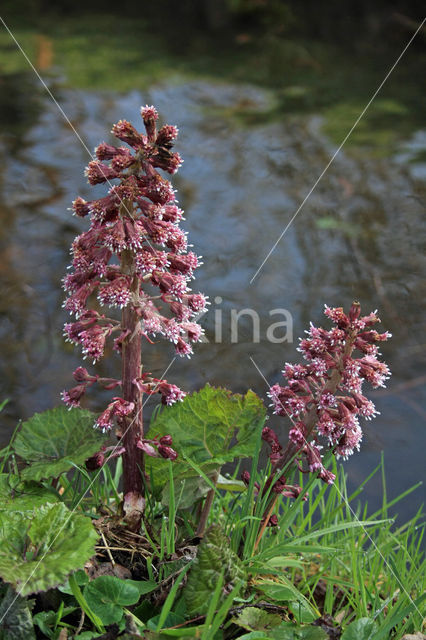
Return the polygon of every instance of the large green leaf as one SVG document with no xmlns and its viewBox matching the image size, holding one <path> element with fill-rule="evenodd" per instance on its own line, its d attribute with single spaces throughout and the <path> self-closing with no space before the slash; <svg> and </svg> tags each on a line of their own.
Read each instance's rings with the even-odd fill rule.
<svg viewBox="0 0 426 640">
<path fill-rule="evenodd" d="M 9 585 L 0 603 L 0 640 L 21 640 L 25 637 L 25 640 L 35 640 L 36 637 L 32 620 L 31 610 L 34 605 L 34 601 L 25 598 L 15 593 L 11 586 Z"/>
<path fill-rule="evenodd" d="M 185 457 L 207 472 L 219 468 L 225 463 L 243 457 L 248 457 L 252 454 L 257 437 L 264 424 L 266 417 L 266 409 L 261 399 L 253 391 L 248 391 L 246 395 L 234 394 L 224 388 L 216 388 L 206 385 L 203 389 L 187 396 L 183 401 L 162 410 L 154 419 L 147 435 L 148 439 L 160 435 L 170 434 L 173 439 L 173 447 L 180 455 L 173 465 L 174 476 L 192 476 L 197 473 L 185 461 Z M 159 469 L 166 469 L 165 462 L 155 458 L 147 458 L 147 468 L 151 466 L 156 474 L 156 479 L 162 484 Z"/>
<path fill-rule="evenodd" d="M 22 477 L 26 480 L 39 480 L 43 478 L 56 477 L 72 468 L 74 464 L 79 465 L 99 450 L 106 438 L 101 432 L 93 428 L 95 417 L 91 412 L 78 408 L 74 408 L 70 410 L 63 406 L 52 409 L 35 415 L 23 424 L 15 439 L 13 446 L 15 452 L 29 464 L 22 472 Z"/>
<path fill-rule="evenodd" d="M 202 615 L 206 613 L 210 602 L 211 596 L 223 572 L 226 590 L 228 594 L 237 582 L 246 578 L 240 559 L 230 548 L 228 539 L 224 534 L 219 525 L 214 525 L 208 531 L 200 545 L 197 556 L 193 563 L 184 592 L 184 596 L 188 615 Z"/>
<path fill-rule="evenodd" d="M 94 553 L 98 536 L 91 522 L 87 517 L 70 512 L 63 503 L 43 505 L 32 512 L 0 512 L 0 578 L 9 583 L 22 595 L 43 591 L 63 583 L 69 574 L 84 566 L 84 564 Z"/>
<path fill-rule="evenodd" d="M 35 482 L 22 482 L 18 476 L 11 474 L 0 474 L 0 511 L 10 510 L 11 511 L 31 511 L 35 508 L 47 503 L 53 503 L 58 501 L 59 497 L 56 491 L 52 488 L 44 487 Z"/>
</svg>

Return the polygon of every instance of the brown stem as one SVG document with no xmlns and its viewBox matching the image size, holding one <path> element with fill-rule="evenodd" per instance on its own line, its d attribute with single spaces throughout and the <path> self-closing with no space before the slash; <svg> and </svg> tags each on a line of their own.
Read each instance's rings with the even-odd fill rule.
<svg viewBox="0 0 426 640">
<path fill-rule="evenodd" d="M 269 522 L 271 516 L 276 504 L 278 498 L 278 494 L 276 494 L 270 502 L 269 508 L 265 515 L 263 519 L 262 525 L 257 538 L 254 546 L 253 553 L 255 553 L 262 537 L 267 526 Z"/>
<path fill-rule="evenodd" d="M 215 492 L 215 489 L 211 488 L 206 497 L 201 514 L 197 529 L 195 535 L 199 537 L 203 536 L 213 501 Z M 217 482 L 219 475 L 218 471 L 213 476 L 212 480 L 215 486 Z"/>
<path fill-rule="evenodd" d="M 143 438 L 143 427 L 142 394 L 132 381 L 141 376 L 141 335 L 139 329 L 139 319 L 131 303 L 122 311 L 122 329 L 129 332 L 122 345 L 122 383 L 123 397 L 126 401 L 134 403 L 134 411 L 123 419 L 123 443 L 125 450 L 123 457 L 123 492 L 125 497 L 130 493 L 135 498 L 143 495 L 143 452 L 136 447 L 137 440 Z M 131 288 L 133 294 L 137 296 L 139 292 L 139 279 L 134 274 L 133 253 L 125 249 L 121 256 L 123 272 L 133 276 Z"/>
</svg>

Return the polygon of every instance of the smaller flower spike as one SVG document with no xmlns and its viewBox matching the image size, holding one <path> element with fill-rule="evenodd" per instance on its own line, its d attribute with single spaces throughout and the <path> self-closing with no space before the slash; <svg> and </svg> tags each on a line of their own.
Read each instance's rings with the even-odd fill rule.
<svg viewBox="0 0 426 640">
<path fill-rule="evenodd" d="M 70 406 L 77 406 L 88 387 L 96 382 L 109 390 L 121 385 L 122 397 L 113 399 L 97 419 L 95 426 L 105 432 L 117 427 L 123 438 L 124 495 L 129 497 L 129 504 L 141 504 L 143 481 L 141 450 L 149 454 L 153 444 L 143 441 L 142 394 L 159 393 L 162 403 L 168 405 L 181 400 L 185 394 L 177 386 L 142 373 L 141 350 L 142 339 L 152 345 L 152 338 L 161 335 L 172 343 L 177 354 L 188 357 L 192 352 L 192 345 L 202 339 L 202 330 L 196 322 L 196 316 L 205 309 L 208 300 L 200 293 L 193 293 L 188 285 L 201 260 L 189 250 L 186 233 L 179 228 L 184 212 L 177 206 L 173 186 L 159 171 L 174 174 L 182 162 L 180 155 L 172 150 L 179 131 L 175 126 L 165 125 L 157 129 L 159 117 L 153 105 L 140 108 L 145 132 L 139 132 L 128 120 L 121 120 L 113 125 L 111 133 L 121 142 L 118 146 L 102 141 L 95 150 L 96 157 L 87 165 L 86 174 L 90 185 L 106 184 L 108 192 L 90 202 L 78 196 L 72 204 L 73 213 L 82 218 L 90 218 L 90 228 L 75 239 L 72 245 L 72 269 L 64 279 L 64 287 L 68 296 L 63 306 L 77 318 L 64 326 L 67 340 L 81 346 L 84 356 L 96 363 L 108 350 L 109 340 L 122 359 L 122 380 L 104 379 L 90 375 L 82 366 L 73 374 L 78 385 L 63 393 L 63 399 Z M 159 442 L 155 453 L 173 460 L 177 455 L 168 442 Z M 121 322 L 100 313 L 98 307 L 107 307 L 121 309 Z M 364 368 L 373 371 L 372 364 L 365 362 Z"/>
<path fill-rule="evenodd" d="M 283 373 L 287 380 L 287 385 L 274 384 L 268 392 L 275 414 L 289 418 L 293 423 L 289 433 L 289 442 L 286 449 L 282 450 L 274 433 L 268 428 L 264 429 L 263 437 L 271 446 L 272 451 L 270 457 L 276 471 L 284 468 L 294 456 L 300 468 L 307 472 L 316 472 L 327 484 L 334 481 L 334 475 L 324 468 L 322 451 L 324 445 L 332 450 L 336 457 L 341 456 L 345 459 L 359 449 L 362 438 L 360 418 L 371 419 L 377 414 L 374 404 L 363 395 L 362 388 L 366 381 L 374 388 L 382 386 L 390 375 L 387 365 L 378 359 L 378 343 L 385 341 L 392 336 L 389 332 L 379 333 L 371 327 L 380 321 L 375 312 L 362 317 L 360 303 L 354 302 L 347 315 L 342 308 L 325 307 L 325 315 L 336 325 L 328 330 L 311 325 L 305 338 L 300 341 L 299 349 L 307 364 L 286 364 Z M 272 476 L 268 486 L 274 481 Z"/>
</svg>

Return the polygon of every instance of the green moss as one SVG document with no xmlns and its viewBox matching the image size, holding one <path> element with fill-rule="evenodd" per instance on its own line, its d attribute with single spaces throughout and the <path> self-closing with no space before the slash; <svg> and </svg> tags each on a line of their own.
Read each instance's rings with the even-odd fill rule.
<svg viewBox="0 0 426 640">
<path fill-rule="evenodd" d="M 239 33 L 222 32 L 211 35 L 191 30 L 187 34 L 167 23 L 163 28 L 141 18 L 130 19 L 121 15 L 97 14 L 82 19 L 71 16 L 60 20 L 50 15 L 40 19 L 37 27 L 11 25 L 16 38 L 43 76 L 62 70 L 61 82 L 74 88 L 121 91 L 144 90 L 159 82 L 167 80 L 184 81 L 195 78 L 236 83 L 244 82 L 270 89 L 273 100 L 259 112 L 253 106 L 242 103 L 223 110 L 219 114 L 243 126 L 284 119 L 288 114 L 318 113 L 324 116 L 324 131 L 337 145 L 342 141 L 385 76 L 395 52 L 384 50 L 355 54 L 328 43 L 285 37 L 268 32 L 249 35 L 242 43 Z M 401 137 L 407 135 L 422 123 L 426 102 L 418 82 L 425 55 L 408 51 L 348 140 L 348 147 L 367 146 L 378 156 L 387 154 Z M 14 74 L 29 70 L 29 65 L 7 32 L 0 30 L 0 74 Z"/>
</svg>

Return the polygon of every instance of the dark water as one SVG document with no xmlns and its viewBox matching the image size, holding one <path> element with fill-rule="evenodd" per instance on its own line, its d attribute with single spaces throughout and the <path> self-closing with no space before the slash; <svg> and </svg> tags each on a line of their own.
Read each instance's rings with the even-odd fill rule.
<svg viewBox="0 0 426 640">
<path fill-rule="evenodd" d="M 424 279 L 423 237 L 426 206 L 426 125 L 406 128 L 407 112 L 401 130 L 389 140 L 364 130 L 362 143 L 344 147 L 251 285 L 250 280 L 334 153 L 342 124 L 337 113 L 284 111 L 277 109 L 277 91 L 204 78 L 166 79 L 143 90 L 80 89 L 64 84 L 58 69 L 48 82 L 65 113 L 90 149 L 107 137 L 111 124 L 124 117 L 137 125 L 140 104 L 155 104 L 163 120 L 180 127 L 178 149 L 186 162 L 173 182 L 187 219 L 184 225 L 196 252 L 205 258 L 193 287 L 209 295 L 212 304 L 203 321 L 210 344 L 200 344 L 191 360 L 176 360 L 166 377 L 188 391 L 210 382 L 240 392 L 250 387 L 266 399 L 266 384 L 250 360 L 251 355 L 270 384 L 279 380 L 284 361 L 298 360 L 297 339 L 310 322 L 321 322 L 323 305 L 347 306 L 359 298 L 365 312 L 379 308 L 383 327 L 395 335 L 381 350 L 394 373 L 386 389 L 371 393 L 382 415 L 364 426 L 363 449 L 345 465 L 352 483 L 359 483 L 378 462 L 383 449 L 391 497 L 424 477 L 424 448 L 425 386 L 423 317 Z M 0 301 L 0 399 L 9 398 L 9 403 L 1 416 L 0 439 L 5 442 L 19 419 L 58 404 L 60 391 L 70 386 L 72 370 L 81 363 L 78 351 L 62 341 L 62 326 L 67 317 L 62 308 L 61 280 L 68 264 L 70 242 L 87 224 L 72 217 L 67 209 L 77 194 L 91 200 L 97 192 L 87 184 L 83 174 L 88 154 L 31 72 L 3 75 L 0 111 L 0 277 L 2 294 Z M 294 343 L 272 344 L 265 338 L 268 325 L 282 318 L 270 315 L 271 309 L 286 308 L 293 317 Z M 247 315 L 240 320 L 238 342 L 231 342 L 230 321 L 232 310 L 253 309 L 260 317 L 260 342 L 252 342 L 252 322 Z M 169 344 L 145 348 L 148 368 L 160 376 L 174 355 Z M 422 499 L 420 488 L 397 512 L 412 515 Z M 114 356 L 101 362 L 99 371 L 118 376 L 119 360 Z M 366 488 L 365 497 L 376 505 L 380 492 L 379 479 Z M 94 392 L 88 399 L 92 410 L 102 409 L 104 398 Z M 215 320 L 222 312 L 222 342 L 215 342 Z M 346 110 L 355 115 L 349 126 L 360 112 L 357 103 Z M 383 101 L 379 108 L 392 111 L 396 107 Z M 274 420 L 284 433 L 287 426 Z"/>
</svg>

